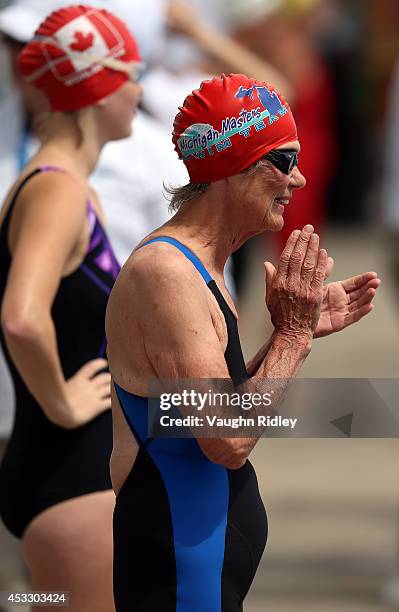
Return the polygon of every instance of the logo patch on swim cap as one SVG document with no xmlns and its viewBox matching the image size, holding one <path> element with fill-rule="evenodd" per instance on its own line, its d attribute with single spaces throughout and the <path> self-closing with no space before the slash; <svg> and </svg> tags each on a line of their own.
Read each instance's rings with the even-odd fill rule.
<svg viewBox="0 0 399 612">
<path fill-rule="evenodd" d="M 67 86 L 74 84 L 101 70 L 102 66 L 97 63 L 101 58 L 109 56 L 116 57 L 123 51 L 124 45 L 123 39 L 117 30 L 106 16 L 96 11 L 90 11 L 85 15 L 79 16 L 62 27 L 53 35 L 57 45 L 65 52 L 66 58 L 71 64 L 71 72 L 73 76 L 62 74 L 58 71 L 59 59 L 57 63 L 53 62 L 52 73 Z"/>
<path fill-rule="evenodd" d="M 92 33 L 84 34 L 78 30 L 75 34 L 75 42 L 71 43 L 69 46 L 70 49 L 82 52 L 86 50 L 92 46 L 94 41 L 94 36 Z"/>
<path fill-rule="evenodd" d="M 238 116 L 227 116 L 223 119 L 219 131 L 213 125 L 200 123 L 190 125 L 181 135 L 177 143 L 184 159 L 192 155 L 200 159 L 204 157 L 206 150 L 212 157 L 215 152 L 220 152 L 232 145 L 230 138 L 237 134 L 245 138 L 250 137 L 252 126 L 257 133 L 264 129 L 285 115 L 288 111 L 275 91 L 271 92 L 266 86 L 255 85 L 247 89 L 242 86 L 237 90 L 234 97 L 240 99 L 248 97 L 253 100 L 255 94 L 261 105 L 249 110 L 242 108 Z"/>
</svg>

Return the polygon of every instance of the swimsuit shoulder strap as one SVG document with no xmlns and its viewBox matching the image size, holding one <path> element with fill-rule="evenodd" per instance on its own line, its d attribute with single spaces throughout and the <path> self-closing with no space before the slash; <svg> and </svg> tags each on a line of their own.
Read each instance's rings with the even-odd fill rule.
<svg viewBox="0 0 399 612">
<path fill-rule="evenodd" d="M 66 172 L 63 168 L 56 166 L 47 165 L 43 165 L 36 168 L 29 173 L 20 183 L 12 197 L 3 221 L 2 228 L 4 232 L 8 232 L 8 226 L 10 222 L 11 214 L 14 206 L 21 192 L 27 183 L 35 176 L 43 172 Z"/>
<path fill-rule="evenodd" d="M 197 256 L 187 247 L 174 238 L 163 236 L 158 236 L 142 244 L 139 249 L 153 242 L 166 242 L 174 246 L 179 250 L 190 260 L 201 275 L 206 283 L 209 289 L 213 294 L 221 310 L 225 320 L 228 334 L 228 342 L 225 353 L 225 358 L 231 379 L 233 380 L 234 384 L 240 384 L 249 378 L 248 376 L 243 356 L 238 332 L 237 321 L 229 306 L 214 280 Z"/>
<path fill-rule="evenodd" d="M 201 275 L 203 278 L 206 284 L 213 280 L 212 277 L 206 269 L 200 260 L 191 250 L 176 239 L 166 236 L 158 236 L 142 244 L 139 248 L 141 248 L 149 244 L 156 242 L 164 242 L 168 243 L 172 245 L 182 252 L 192 263 Z"/>
</svg>

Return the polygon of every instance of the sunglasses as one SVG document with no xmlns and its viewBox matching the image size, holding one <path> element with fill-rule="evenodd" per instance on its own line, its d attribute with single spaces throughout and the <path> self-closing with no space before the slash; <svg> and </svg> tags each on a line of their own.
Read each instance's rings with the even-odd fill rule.
<svg viewBox="0 0 399 612">
<path fill-rule="evenodd" d="M 278 169 L 284 174 L 289 175 L 292 171 L 298 164 L 298 153 L 296 150 L 286 149 L 281 149 L 279 150 L 275 149 L 266 154 L 263 159 L 267 159 L 269 161 Z"/>
</svg>

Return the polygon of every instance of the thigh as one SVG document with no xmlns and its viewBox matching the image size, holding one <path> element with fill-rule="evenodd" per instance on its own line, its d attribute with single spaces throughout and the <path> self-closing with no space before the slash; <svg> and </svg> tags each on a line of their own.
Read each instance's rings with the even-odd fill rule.
<svg viewBox="0 0 399 612">
<path fill-rule="evenodd" d="M 23 537 L 23 546 L 32 579 L 32 589 L 50 591 L 54 590 L 69 591 L 70 597 L 69 612 L 110 612 L 114 610 L 112 591 L 112 515 L 115 501 L 114 492 L 104 491 L 73 498 L 48 508 L 33 519 L 25 531 Z"/>
</svg>

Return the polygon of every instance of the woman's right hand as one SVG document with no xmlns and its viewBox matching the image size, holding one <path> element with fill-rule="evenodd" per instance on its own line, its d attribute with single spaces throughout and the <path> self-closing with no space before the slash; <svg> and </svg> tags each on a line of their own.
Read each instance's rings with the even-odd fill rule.
<svg viewBox="0 0 399 612">
<path fill-rule="evenodd" d="M 109 372 L 102 371 L 109 366 L 107 360 L 98 358 L 90 361 L 83 366 L 70 378 L 66 382 L 66 400 L 67 404 L 64 427 L 70 429 L 84 425 L 90 421 L 98 415 L 111 407 L 111 376 Z"/>
<path fill-rule="evenodd" d="M 277 331 L 293 339 L 299 337 L 311 340 L 319 319 L 323 293 L 323 283 L 327 272 L 328 260 L 327 252 L 323 249 L 319 249 L 319 238 L 317 234 L 313 233 L 314 229 L 312 225 L 306 225 L 302 231 L 296 230 L 291 234 L 281 255 L 277 271 L 270 262 L 265 262 L 266 276 L 266 304 L 270 312 L 273 325 Z"/>
</svg>

